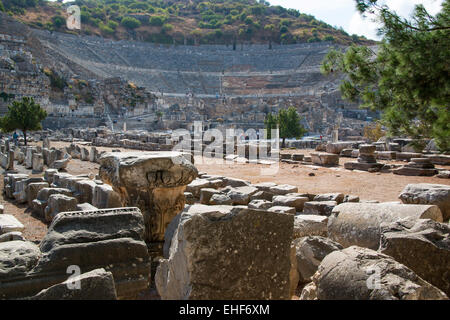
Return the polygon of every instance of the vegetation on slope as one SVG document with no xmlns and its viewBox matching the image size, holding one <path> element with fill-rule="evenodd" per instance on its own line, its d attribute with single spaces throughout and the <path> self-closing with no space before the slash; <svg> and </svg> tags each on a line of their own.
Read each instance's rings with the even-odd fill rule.
<svg viewBox="0 0 450 320">
<path fill-rule="evenodd" d="M 286 44 L 329 41 L 345 45 L 353 43 L 366 44 L 373 43 L 365 38 L 347 34 L 342 28 L 338 29 L 311 16 L 292 9 L 287 9 L 280 6 L 271 6 L 268 2 L 252 0 L 213 0 L 209 1 L 195 0 L 187 1 L 173 0 L 78 0 L 69 3 L 49 2 L 42 0 L 1 0 L 9 14 L 33 27 L 65 32 L 74 32 L 66 29 L 65 19 L 68 15 L 65 9 L 70 5 L 75 4 L 81 8 L 81 34 L 91 34 L 116 39 L 132 39 L 160 43 L 175 44 L 235 44 L 244 42 L 259 43 L 282 43 Z"/>
</svg>

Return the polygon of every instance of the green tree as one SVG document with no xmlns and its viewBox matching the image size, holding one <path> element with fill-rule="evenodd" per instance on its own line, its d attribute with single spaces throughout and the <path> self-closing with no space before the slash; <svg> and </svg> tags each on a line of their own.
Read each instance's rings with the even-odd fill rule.
<svg viewBox="0 0 450 320">
<path fill-rule="evenodd" d="M 53 18 L 52 16 L 52 21 L 53 25 L 55 28 L 59 28 L 65 24 L 65 20 L 64 17 L 60 16 L 54 16 Z"/>
<path fill-rule="evenodd" d="M 290 107 L 287 109 L 281 109 L 275 116 L 270 113 L 268 113 L 264 121 L 266 128 L 267 139 L 271 139 L 271 130 L 274 129 L 279 128 L 279 135 L 282 140 L 282 148 L 286 147 L 285 146 L 285 140 L 288 138 L 299 138 L 303 136 L 307 131 L 300 123 L 301 119 L 295 107 Z"/>
<path fill-rule="evenodd" d="M 8 106 L 8 111 L 5 116 L 0 118 L 0 127 L 3 132 L 11 132 L 17 129 L 19 129 L 23 132 L 25 145 L 27 145 L 27 132 L 42 129 L 41 121 L 47 117 L 47 114 L 45 110 L 41 108 L 39 104 L 35 103 L 33 97 L 23 97 L 21 101 L 16 101 L 12 102 L 12 104 Z"/>
<path fill-rule="evenodd" d="M 264 123 L 266 127 L 266 139 L 271 139 L 271 130 L 277 128 L 277 117 L 272 114 L 273 113 L 268 113 L 265 118 Z"/>
<path fill-rule="evenodd" d="M 125 27 L 129 29 L 134 29 L 139 27 L 140 25 L 141 27 L 141 22 L 135 18 L 131 17 L 125 17 L 121 20 L 121 24 Z"/>
<path fill-rule="evenodd" d="M 403 19 L 375 0 L 356 0 L 357 7 L 361 13 L 369 12 L 377 15 L 382 25 L 378 32 L 383 38 L 377 52 L 366 46 L 352 46 L 345 52 L 333 50 L 328 53 L 322 65 L 322 72 L 326 74 L 337 73 L 345 74 L 346 78 L 341 85 L 342 96 L 349 100 L 362 103 L 363 107 L 381 111 L 383 123 L 393 135 L 406 135 L 417 139 L 434 138 L 438 147 L 443 151 L 450 151 L 450 52 L 449 48 L 450 30 L 450 0 L 445 0 L 442 5 L 442 10 L 435 16 L 431 16 L 422 5 L 416 6 L 411 20 Z"/>
<path fill-rule="evenodd" d="M 168 19 L 164 16 L 151 16 L 149 19 L 149 24 L 153 26 L 163 26 L 163 25 L 167 20 Z"/>
<path fill-rule="evenodd" d="M 286 147 L 285 146 L 285 142 L 286 138 L 300 138 L 307 132 L 305 128 L 300 124 L 300 117 L 297 111 L 294 107 L 290 107 L 287 109 L 283 109 L 279 111 L 278 118 L 278 122 L 280 130 L 280 138 L 282 138 L 282 148 Z"/>
<path fill-rule="evenodd" d="M 0 11 L 4 12 L 5 10 L 5 9 L 1 0 L 0 1 Z"/>
</svg>

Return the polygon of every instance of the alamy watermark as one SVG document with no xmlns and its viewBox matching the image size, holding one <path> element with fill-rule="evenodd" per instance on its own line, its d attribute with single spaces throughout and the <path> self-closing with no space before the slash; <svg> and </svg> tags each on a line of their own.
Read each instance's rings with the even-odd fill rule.
<svg viewBox="0 0 450 320">
<path fill-rule="evenodd" d="M 81 290 L 81 284 L 78 278 L 81 274 L 81 268 L 77 265 L 70 265 L 69 267 L 68 265 L 66 272 L 67 274 L 71 274 L 68 278 L 66 282 L 67 284 L 67 288 L 70 290 Z"/>
<path fill-rule="evenodd" d="M 66 19 L 66 23 L 67 29 L 72 30 L 80 30 L 81 28 L 81 12 L 79 6 L 75 5 L 72 5 L 68 7 L 66 11 L 69 15 L 70 16 Z"/>
</svg>

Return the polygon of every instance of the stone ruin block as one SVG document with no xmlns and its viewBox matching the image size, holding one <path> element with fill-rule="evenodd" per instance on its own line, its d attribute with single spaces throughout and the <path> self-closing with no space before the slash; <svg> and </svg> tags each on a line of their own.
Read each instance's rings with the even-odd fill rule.
<svg viewBox="0 0 450 320">
<path fill-rule="evenodd" d="M 279 206 L 273 206 L 266 210 L 269 212 L 280 213 L 285 214 L 289 214 L 293 215 L 297 212 L 296 211 L 295 207 Z"/>
<path fill-rule="evenodd" d="M 53 176 L 59 171 L 56 169 L 46 169 L 44 173 L 44 180 L 48 182 L 50 185 L 53 181 Z"/>
<path fill-rule="evenodd" d="M 112 273 L 106 271 L 102 268 L 96 269 L 71 278 L 61 283 L 52 286 L 39 292 L 39 293 L 27 299 L 28 300 L 117 300 L 116 290 Z M 69 289 L 74 282 L 79 283 L 81 289 L 77 290 Z"/>
<path fill-rule="evenodd" d="M 110 185 L 104 184 L 97 184 L 94 189 L 92 204 L 96 207 L 101 209 L 123 207 L 121 197 L 117 192 L 116 193 Z"/>
<path fill-rule="evenodd" d="M 31 147 L 27 147 L 26 150 L 25 167 L 27 169 L 32 169 L 33 165 L 33 154 L 37 152 L 37 151 L 35 148 Z"/>
<path fill-rule="evenodd" d="M 422 156 L 422 154 L 420 153 L 402 152 L 397 152 L 396 155 L 396 159 L 399 161 L 404 161 L 408 162 L 411 161 L 412 158 L 421 158 Z"/>
<path fill-rule="evenodd" d="M 417 275 L 443 291 L 449 296 L 450 294 L 450 229 L 449 225 L 426 219 L 412 220 L 414 219 L 406 219 L 393 223 L 386 223 L 381 226 L 382 232 L 381 241 L 379 251 L 392 257 L 397 261 L 412 269 Z"/>
<path fill-rule="evenodd" d="M 0 217 L 0 235 L 1 235 L 12 232 L 21 232 L 25 229 L 24 228 L 23 224 L 12 215 L 6 214 L 1 214 Z"/>
<path fill-rule="evenodd" d="M 48 186 L 50 185 L 46 182 L 39 182 L 35 183 L 29 183 L 26 188 L 25 192 L 26 192 L 28 206 L 31 207 L 32 207 L 32 201 L 36 199 L 38 194 L 41 189 L 50 187 Z"/>
<path fill-rule="evenodd" d="M 324 166 L 335 166 L 339 165 L 339 156 L 338 154 L 328 153 L 311 153 L 311 159 L 313 164 Z"/>
<path fill-rule="evenodd" d="M 399 168 L 392 171 L 393 173 L 398 175 L 413 176 L 433 176 L 439 173 L 438 171 L 431 162 L 429 158 L 412 158 L 409 163 Z"/>
<path fill-rule="evenodd" d="M 67 168 L 67 166 L 72 158 L 71 156 L 67 156 L 66 158 L 59 160 L 55 160 L 50 166 L 50 167 L 58 170 L 65 169 Z"/>
<path fill-rule="evenodd" d="M 254 199 L 256 200 L 252 200 L 248 205 L 248 208 L 252 209 L 256 209 L 265 210 L 270 208 L 275 205 L 273 203 L 273 202 L 265 200 L 259 199 Z M 231 202 L 230 204 L 232 204 Z"/>
<path fill-rule="evenodd" d="M 304 207 L 303 214 L 308 215 L 312 215 L 329 216 L 332 214 L 332 210 L 339 204 L 335 201 L 309 201 L 304 203 Z"/>
<path fill-rule="evenodd" d="M 68 212 L 59 214 L 50 226 L 46 235 L 38 247 L 31 242 L 15 241 L 0 243 L 0 255 L 7 264 L 0 264 L 0 299 L 10 299 L 34 296 L 42 290 L 63 282 L 68 279 L 68 266 L 79 266 L 81 273 L 86 273 L 95 269 L 104 268 L 106 272 L 112 273 L 118 298 L 135 298 L 140 291 L 147 289 L 150 283 L 150 260 L 145 242 L 143 241 L 144 227 L 143 217 L 138 208 L 119 208 L 113 209 L 78 212 Z"/>
<path fill-rule="evenodd" d="M 12 231 L 14 232 L 9 232 L 2 234 L 0 234 L 0 243 L 4 242 L 15 241 L 26 241 L 22 233 L 18 231 Z"/>
<path fill-rule="evenodd" d="M 274 195 L 285 195 L 298 192 L 298 187 L 286 184 L 281 184 L 283 185 L 276 185 L 269 188 L 269 192 L 273 194 Z"/>
<path fill-rule="evenodd" d="M 304 154 L 301 154 L 296 153 L 292 154 L 292 160 L 297 161 L 303 161 L 304 159 Z"/>
<path fill-rule="evenodd" d="M 373 172 L 377 172 L 381 170 L 384 164 L 377 163 L 376 158 L 376 145 L 363 144 L 359 146 L 359 150 L 357 162 L 348 162 L 344 164 L 344 168 L 350 170 L 357 170 Z"/>
<path fill-rule="evenodd" d="M 329 193 L 325 194 L 319 194 L 315 196 L 313 200 L 316 201 L 335 201 L 338 203 L 336 204 L 341 204 L 344 200 L 344 194 L 340 193 Z"/>
<path fill-rule="evenodd" d="M 396 261 L 390 256 L 365 248 L 353 246 L 345 249 L 332 252 L 325 257 L 320 264 L 317 271 L 312 278 L 313 282 L 303 289 L 300 300 L 311 300 L 315 299 L 322 300 L 447 300 L 448 298 L 443 292 L 421 278 L 410 269 Z M 374 279 L 374 272 L 379 277 L 375 283 Z"/>
<path fill-rule="evenodd" d="M 340 152 L 339 156 L 342 157 L 348 157 L 348 158 L 352 157 L 352 155 L 353 149 L 344 149 Z"/>
<path fill-rule="evenodd" d="M 282 206 L 293 207 L 295 208 L 297 212 L 299 212 L 303 211 L 304 205 L 309 199 L 307 197 L 295 196 L 274 196 L 272 200 L 274 206 Z"/>
<path fill-rule="evenodd" d="M 223 189 L 225 190 L 229 190 L 225 193 L 232 201 L 234 206 L 235 205 L 247 205 L 250 201 L 251 196 L 258 192 L 258 189 L 251 186 L 244 186 L 240 187 L 232 188 L 234 187 L 228 187 L 228 189 Z"/>
<path fill-rule="evenodd" d="M 90 159 L 89 150 L 87 148 L 83 147 L 82 149 L 81 147 L 81 153 L 80 157 L 82 161 L 89 161 Z"/>
<path fill-rule="evenodd" d="M 26 203 L 28 199 L 26 191 L 27 187 L 30 183 L 37 183 L 44 182 L 42 177 L 32 177 L 30 178 L 24 179 L 16 182 L 14 191 L 13 196 L 16 200 L 18 203 L 23 204 L 21 203 Z"/>
<path fill-rule="evenodd" d="M 86 202 L 88 203 L 92 203 L 93 199 L 94 190 L 97 184 L 93 180 L 87 179 L 82 179 L 84 180 L 77 181 L 75 182 L 73 192 L 74 190 L 73 196 L 78 199 L 78 203 L 82 203 Z"/>
<path fill-rule="evenodd" d="M 340 154 L 342 150 L 350 148 L 352 148 L 352 146 L 356 144 L 354 143 L 356 142 L 350 141 L 346 142 L 340 142 L 328 143 L 324 151 L 325 151 L 332 154 L 338 155 Z"/>
<path fill-rule="evenodd" d="M 91 151 L 89 153 L 89 161 L 92 162 L 98 162 L 99 156 L 98 150 L 94 147 L 91 147 Z"/>
<path fill-rule="evenodd" d="M 431 163 L 437 165 L 443 165 L 450 166 L 450 155 L 444 155 L 441 154 L 437 155 L 423 155 L 424 157 L 429 158 Z"/>
<path fill-rule="evenodd" d="M 7 198 L 12 199 L 14 198 L 14 195 L 16 187 L 16 183 L 19 181 L 24 180 L 29 178 L 30 177 L 26 174 L 22 174 L 8 173 L 4 176 L 4 187 L 3 192 Z"/>
<path fill-rule="evenodd" d="M 45 207 L 44 213 L 45 221 L 49 222 L 53 221 L 56 216 L 60 213 L 64 212 L 75 211 L 78 203 L 77 199 L 73 197 L 67 196 L 63 194 L 53 194 L 49 196 L 46 208 Z"/>
<path fill-rule="evenodd" d="M 81 203 L 76 206 L 76 211 L 93 211 L 98 210 L 98 208 L 89 203 Z"/>
<path fill-rule="evenodd" d="M 402 191 L 399 197 L 402 202 L 406 204 L 427 204 L 434 205 L 438 206 L 442 213 L 443 217 L 443 221 L 448 221 L 450 218 L 450 186 L 446 185 L 421 183 L 419 184 L 408 184 Z"/>
<path fill-rule="evenodd" d="M 115 191 L 120 194 L 122 203 L 127 206 L 136 206 L 140 208 L 143 214 L 146 228 L 144 238 L 151 246 L 150 250 L 156 254 L 162 251 L 165 230 L 170 221 L 183 210 L 185 203 L 184 193 L 186 186 L 196 178 L 198 171 L 186 158 L 183 153 L 175 152 L 121 152 L 119 153 L 108 153 L 103 155 L 100 160 L 99 174 L 102 180 L 112 186 Z"/>
<path fill-rule="evenodd" d="M 400 219 L 406 218 L 419 219 L 431 219 L 442 223 L 442 214 L 438 207 L 434 205 L 410 205 L 395 203 L 343 203 L 334 208 L 328 222 L 328 234 L 331 239 L 346 247 L 354 245 L 371 249 L 377 250 L 379 246 L 381 237 L 380 228 L 382 223 L 394 222 Z"/>
<path fill-rule="evenodd" d="M 313 215 L 299 214 L 294 217 L 293 239 L 301 238 L 308 236 L 320 236 L 327 237 L 328 233 L 327 225 L 328 221 L 328 217 L 319 215 Z"/>
<path fill-rule="evenodd" d="M 180 216 L 178 225 L 172 236 L 165 239 L 171 243 L 168 259 L 162 259 L 155 275 L 156 287 L 162 299 L 231 299 L 254 299 L 258 300 L 271 299 L 290 299 L 291 243 L 292 239 L 293 215 L 250 209 L 243 207 L 196 205 L 189 206 Z"/>
<path fill-rule="evenodd" d="M 38 173 L 43 172 L 44 166 L 44 162 L 43 155 L 40 153 L 34 153 L 32 156 L 32 169 L 34 173 Z"/>
<path fill-rule="evenodd" d="M 8 164 L 8 158 L 7 154 L 0 152 L 0 164 L 3 169 L 7 170 Z"/>
<path fill-rule="evenodd" d="M 62 188 L 49 188 L 45 187 L 45 188 L 40 189 L 36 196 L 36 199 L 32 200 L 31 206 L 32 212 L 42 218 L 44 218 L 45 209 L 47 205 L 49 197 L 54 194 L 62 194 L 68 196 L 72 196 L 72 192 L 68 189 Z"/>
<path fill-rule="evenodd" d="M 311 279 L 317 270 L 322 260 L 329 254 L 334 251 L 340 250 L 344 249 L 341 245 L 327 238 L 319 236 L 305 236 L 307 237 L 298 238 L 293 241 L 296 253 L 295 253 L 297 269 L 299 276 L 299 282 L 304 284 L 311 282 Z"/>
<path fill-rule="evenodd" d="M 378 158 L 376 159 L 387 160 L 396 160 L 396 152 L 394 151 L 378 151 L 376 157 Z"/>
</svg>

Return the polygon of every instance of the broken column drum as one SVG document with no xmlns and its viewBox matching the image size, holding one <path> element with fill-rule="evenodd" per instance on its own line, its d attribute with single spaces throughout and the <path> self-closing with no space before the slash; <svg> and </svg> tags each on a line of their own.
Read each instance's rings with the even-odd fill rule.
<svg viewBox="0 0 450 320">
<path fill-rule="evenodd" d="M 120 194 L 123 206 L 134 206 L 139 207 L 144 217 L 145 229 L 145 238 L 151 252 L 160 253 L 162 249 L 166 227 L 174 217 L 184 209 L 185 201 L 184 193 L 186 186 L 197 177 L 198 171 L 182 152 L 122 152 L 120 153 L 106 153 L 100 159 L 99 175 L 103 181 L 111 185 L 116 192 Z"/>
</svg>

